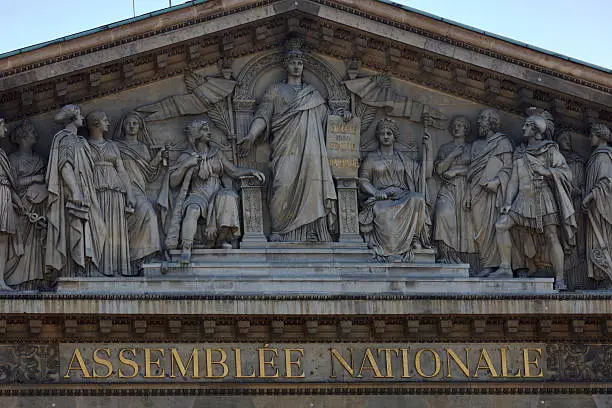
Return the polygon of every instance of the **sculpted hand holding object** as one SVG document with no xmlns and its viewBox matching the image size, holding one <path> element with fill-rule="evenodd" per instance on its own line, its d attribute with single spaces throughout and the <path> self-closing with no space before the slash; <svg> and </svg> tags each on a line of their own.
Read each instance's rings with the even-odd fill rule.
<svg viewBox="0 0 612 408">
<path fill-rule="evenodd" d="M 46 253 L 46 266 L 66 276 L 83 275 L 89 263 L 95 268 L 99 268 L 107 233 L 106 226 L 102 217 L 97 195 L 94 177 L 94 158 L 87 140 L 77 134 L 77 129 L 83 126 L 84 119 L 78 106 L 74 105 L 66 105 L 55 115 L 55 122 L 65 125 L 65 128 L 55 134 L 51 148 L 46 178 L 49 193 L 47 210 L 48 222 Z"/>
<path fill-rule="evenodd" d="M 134 202 L 134 213 L 127 218 L 129 237 L 130 256 L 131 266 L 134 271 L 138 271 L 146 260 L 161 250 L 161 241 L 156 211 L 148 197 L 146 189 L 147 185 L 159 177 L 165 161 L 167 167 L 169 150 L 165 148 L 159 149 L 157 153 L 153 155 L 154 142 L 141 115 L 136 112 L 130 112 L 122 118 L 115 131 L 114 140 L 117 144 L 121 153 L 123 164 L 131 182 L 131 186 Z"/>
<path fill-rule="evenodd" d="M 571 172 L 556 143 L 550 140 L 554 130 L 553 118 L 548 112 L 532 109 L 523 126 L 523 134 L 526 144 L 519 147 L 514 153 L 512 175 L 508 185 L 501 217 L 496 224 L 497 240 L 501 258 L 501 263 L 498 275 L 512 277 L 512 269 L 527 268 L 527 260 L 533 259 L 547 247 L 555 276 L 555 288 L 559 290 L 566 288 L 563 275 L 564 269 L 564 252 L 563 245 L 573 246 L 576 225 L 571 197 Z M 518 234 L 514 247 L 510 233 L 513 229 Z"/>
<path fill-rule="evenodd" d="M 29 121 L 24 120 L 11 132 L 11 141 L 19 146 L 16 152 L 9 155 L 9 159 L 13 173 L 17 192 L 23 204 L 24 210 L 23 216 L 17 219 L 17 224 L 24 246 L 24 255 L 11 265 L 8 269 L 5 276 L 7 283 L 12 286 L 18 285 L 26 289 L 35 289 L 43 283 L 45 266 L 44 240 L 47 228 L 46 217 L 46 204 L 48 193 L 45 182 L 46 162 L 38 155 L 33 152 L 33 147 L 38 141 L 37 132 Z"/>
<path fill-rule="evenodd" d="M 249 150 L 253 142 L 260 136 L 270 136 L 272 181 L 269 206 L 272 229 L 270 241 L 316 242 L 331 242 L 332 238 L 328 227 L 327 218 L 333 211 L 337 197 L 326 150 L 324 125 L 328 114 L 328 108 L 323 97 L 314 87 L 302 81 L 303 67 L 303 56 L 301 50 L 290 50 L 285 57 L 285 66 L 287 73 L 287 82 L 276 84 L 267 89 L 251 124 L 248 134 L 240 143 L 239 147 L 241 155 L 245 155 Z"/>
<path fill-rule="evenodd" d="M 498 112 L 492 109 L 484 109 L 478 117 L 478 128 L 479 139 L 473 142 L 471 147 L 470 160 L 467 172 L 467 189 L 464 204 L 466 209 L 471 211 L 472 216 L 473 236 L 479 254 L 481 270 L 475 275 L 482 277 L 488 276 L 499 267 L 500 259 L 496 243 L 496 236 L 495 223 L 499 215 L 505 189 L 511 174 L 512 166 L 512 142 L 500 131 L 501 121 Z"/>
<path fill-rule="evenodd" d="M 227 175 L 234 179 L 249 174 L 264 182 L 264 174 L 256 170 L 235 167 L 220 150 L 210 145 L 211 133 L 209 120 L 200 119 L 192 122 L 184 129 L 190 145 L 179 157 L 176 164 L 169 169 L 170 173 L 169 183 L 173 187 L 181 187 L 174 204 L 175 206 L 166 242 L 168 247 L 176 247 L 179 230 L 171 227 L 179 225 L 182 249 L 181 263 L 190 263 L 192 246 L 200 217 L 206 221 L 205 234 L 210 246 L 226 248 L 232 248 L 232 241 L 240 236 L 239 198 L 236 192 L 229 188 L 223 188 L 222 176 Z"/>
<path fill-rule="evenodd" d="M 465 139 L 469 135 L 471 126 L 469 120 L 463 116 L 457 116 L 452 119 L 449 129 L 454 140 L 441 146 L 435 163 L 435 169 L 442 182 L 436 201 L 434 219 L 434 231 L 433 235 L 438 247 L 438 259 L 443 262 L 450 263 L 456 263 L 469 262 L 468 255 L 476 253 L 476 245 L 473 238 L 473 226 L 470 212 L 465 208 L 464 203 L 467 193 L 466 177 L 470 161 L 471 145 Z"/>
<path fill-rule="evenodd" d="M 375 251 L 378 257 L 388 260 L 398 257 L 404 260 L 412 260 L 413 250 L 429 244 L 428 234 L 430 221 L 427 209 L 424 191 L 420 191 L 422 184 L 422 166 L 426 167 L 424 173 L 426 178 L 431 177 L 433 164 L 427 158 L 431 153 L 431 139 L 427 132 L 424 136 L 424 163 L 422 164 L 412 159 L 407 155 L 394 149 L 394 143 L 399 133 L 399 128 L 393 120 L 383 118 L 377 125 L 376 132 L 380 147 L 375 151 L 368 154 L 360 168 L 359 175 L 362 191 L 365 195 L 365 203 L 359 215 L 359 221 L 366 241 Z"/>
</svg>

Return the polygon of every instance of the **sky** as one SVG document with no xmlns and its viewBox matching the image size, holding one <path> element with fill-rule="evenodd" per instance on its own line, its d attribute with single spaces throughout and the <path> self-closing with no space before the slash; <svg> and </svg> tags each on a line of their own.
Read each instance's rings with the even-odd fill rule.
<svg viewBox="0 0 612 408">
<path fill-rule="evenodd" d="M 507 37 L 612 70 L 612 0 L 399 0 L 395 2 L 486 31 Z M 133 17 L 133 5 L 131 0 L 0 0 L 3 21 L 0 25 L 0 54 L 125 19 Z M 168 7 L 170 0 L 134 0 L 136 16 L 142 14 Z M 172 5 L 182 4 L 182 0 L 173 0 Z"/>
</svg>

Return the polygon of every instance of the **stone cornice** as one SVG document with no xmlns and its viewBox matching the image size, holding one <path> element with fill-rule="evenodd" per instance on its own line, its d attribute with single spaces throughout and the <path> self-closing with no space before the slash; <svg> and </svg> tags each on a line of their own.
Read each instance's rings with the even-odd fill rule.
<svg viewBox="0 0 612 408">
<path fill-rule="evenodd" d="M 588 81 L 584 78 L 557 71 L 480 47 L 458 35 L 443 35 L 433 29 L 426 31 L 423 25 L 426 17 L 419 15 L 420 26 L 404 17 L 410 24 L 388 19 L 380 15 L 369 15 L 359 8 L 325 0 L 270 1 L 246 1 L 208 2 L 103 31 L 0 60 L 0 66 L 13 67 L 0 73 L 0 109 L 11 119 L 51 111 L 67 102 L 78 103 L 182 74 L 187 71 L 219 63 L 256 52 L 281 46 L 288 32 L 305 35 L 319 53 L 342 59 L 358 58 L 368 68 L 508 111 L 522 113 L 525 106 L 540 106 L 554 111 L 560 125 L 581 130 L 584 123 L 594 119 L 609 122 L 612 118 L 612 111 L 601 107 L 612 107 L 612 96 L 605 81 L 598 83 Z M 49 57 L 18 67 L 15 58 L 24 58 L 32 53 Z M 417 14 L 395 8 L 398 16 Z M 363 2 L 377 4 L 383 10 L 390 6 L 375 2 Z M 561 65 L 571 62 L 559 59 Z M 464 29 L 472 35 L 481 35 Z M 436 24 L 449 24 L 434 20 Z"/>
</svg>

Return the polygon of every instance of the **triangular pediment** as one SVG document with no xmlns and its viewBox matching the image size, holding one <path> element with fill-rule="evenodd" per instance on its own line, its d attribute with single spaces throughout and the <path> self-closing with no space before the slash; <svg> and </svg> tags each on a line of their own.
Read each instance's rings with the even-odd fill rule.
<svg viewBox="0 0 612 408">
<path fill-rule="evenodd" d="M 9 119 L 48 112 L 67 102 L 80 103 L 206 67 L 216 66 L 218 76 L 232 77 L 237 75 L 232 64 L 235 59 L 263 51 L 281 48 L 288 36 L 301 36 L 315 52 L 345 62 L 345 70 L 337 73 L 345 78 L 359 74 L 360 69 L 380 73 L 511 112 L 522 113 L 525 107 L 535 105 L 551 110 L 563 126 L 578 128 L 593 118 L 608 121 L 612 114 L 611 76 L 608 72 L 564 59 L 430 17 L 411 10 L 373 0 L 359 2 L 314 0 L 286 1 L 211 1 L 186 5 L 115 24 L 10 55 L 0 59 L 0 76 L 1 109 Z"/>
</svg>

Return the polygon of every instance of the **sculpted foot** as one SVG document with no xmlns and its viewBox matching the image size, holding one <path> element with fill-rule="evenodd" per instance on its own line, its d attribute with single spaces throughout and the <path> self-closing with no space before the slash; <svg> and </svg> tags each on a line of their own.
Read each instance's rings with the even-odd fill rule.
<svg viewBox="0 0 612 408">
<path fill-rule="evenodd" d="M 500 265 L 500 266 L 496 271 L 492 272 L 487 276 L 490 278 L 511 278 L 513 277 L 513 273 L 511 267 L 508 265 Z"/>
<path fill-rule="evenodd" d="M 557 291 L 565 291 L 568 289 L 563 279 L 555 279 L 553 289 Z"/>
<path fill-rule="evenodd" d="M 280 235 L 276 233 L 272 233 L 269 238 L 269 241 L 272 242 L 281 242 L 281 239 Z"/>
<path fill-rule="evenodd" d="M 488 268 L 484 268 L 477 272 L 473 274 L 473 277 L 489 277 L 490 274 L 495 271 L 496 268 L 490 267 L 486 267 Z"/>
<path fill-rule="evenodd" d="M 7 285 L 4 281 L 0 281 L 0 292 L 12 292 L 13 290 L 12 288 Z"/>
<path fill-rule="evenodd" d="M 189 244 L 185 243 L 184 245 L 183 243 L 183 247 L 179 261 L 182 264 L 186 265 L 190 263 L 191 255 L 191 244 Z"/>
</svg>

